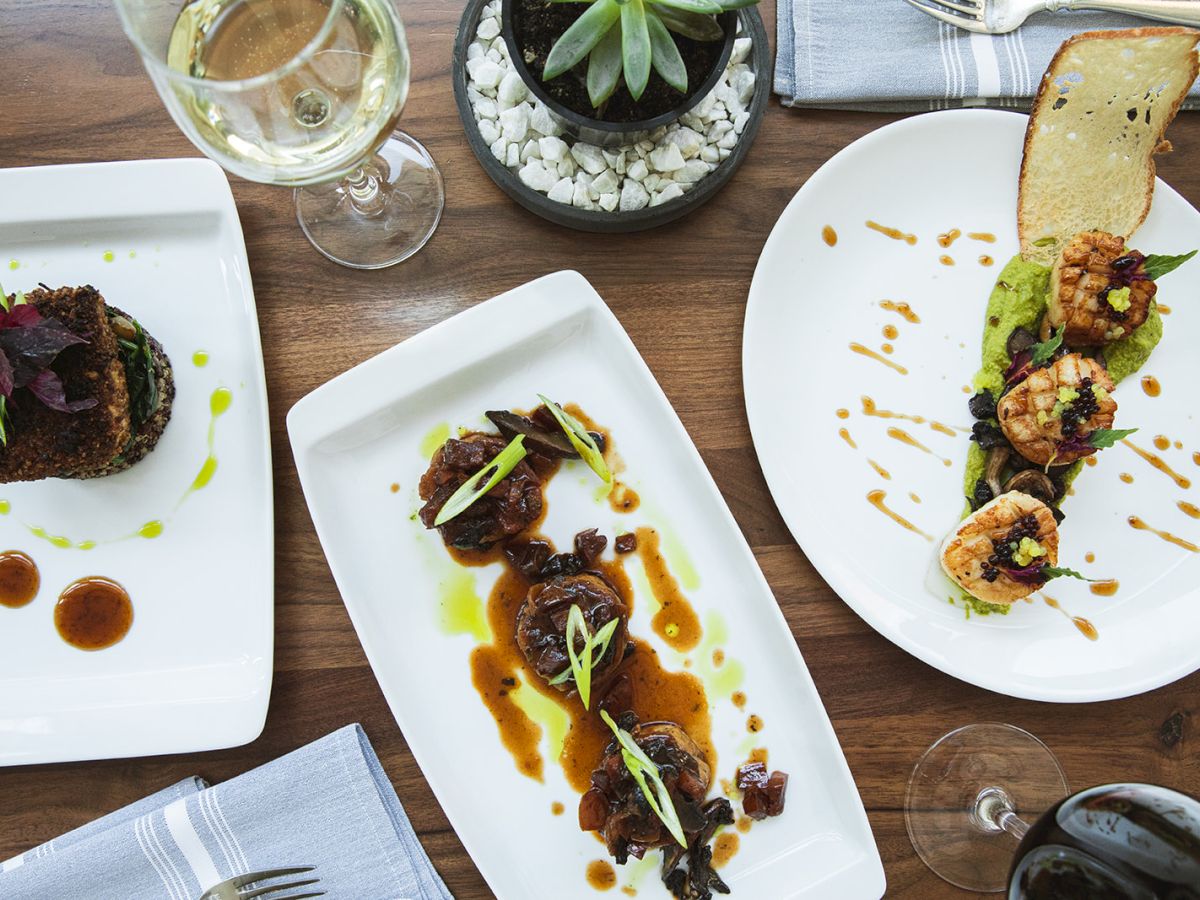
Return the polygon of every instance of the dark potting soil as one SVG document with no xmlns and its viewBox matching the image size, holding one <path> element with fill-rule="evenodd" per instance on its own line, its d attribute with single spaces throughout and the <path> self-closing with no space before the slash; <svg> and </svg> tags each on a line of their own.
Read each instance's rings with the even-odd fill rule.
<svg viewBox="0 0 1200 900">
<path fill-rule="evenodd" d="M 653 69 L 647 87 L 639 100 L 634 101 L 622 80 L 613 95 L 598 110 L 592 107 L 586 88 L 587 58 L 571 70 L 550 81 L 541 81 L 542 86 L 551 97 L 579 114 L 603 121 L 630 122 L 652 118 L 667 112 L 695 94 L 707 78 L 718 61 L 723 49 L 723 41 L 703 42 L 672 33 L 688 72 L 688 93 L 682 94 L 667 84 Z M 548 2 L 544 0 L 513 0 L 513 35 L 532 76 L 540 80 L 548 54 L 559 37 L 589 6 L 583 3 Z"/>
</svg>

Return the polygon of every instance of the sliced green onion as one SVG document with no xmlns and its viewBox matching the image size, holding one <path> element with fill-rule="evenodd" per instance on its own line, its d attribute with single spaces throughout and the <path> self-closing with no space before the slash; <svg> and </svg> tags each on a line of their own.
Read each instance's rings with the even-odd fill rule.
<svg viewBox="0 0 1200 900">
<path fill-rule="evenodd" d="M 688 845 L 685 835 L 668 791 L 660 776 L 658 767 L 644 752 L 629 733 L 618 727 L 606 711 L 601 710 L 600 716 L 613 732 L 619 744 L 625 765 L 637 783 L 651 808 L 679 844 L 686 849 Z M 654 788 L 653 793 L 646 782 L 647 776 Z"/>
<path fill-rule="evenodd" d="M 614 619 L 604 625 L 596 634 L 592 635 L 579 606 L 573 604 L 568 615 L 565 637 L 569 662 L 569 666 L 547 683 L 552 686 L 563 684 L 573 677 L 580 697 L 586 709 L 590 709 L 591 672 L 603 658 L 619 623 L 619 619 Z M 574 646 L 576 637 L 582 633 L 585 639 L 582 653 L 576 653 Z"/>
<path fill-rule="evenodd" d="M 583 425 L 561 407 L 542 394 L 537 395 L 563 429 L 573 447 L 592 470 L 607 484 L 612 484 L 612 477 L 599 447 Z"/>
<path fill-rule="evenodd" d="M 523 445 L 525 435 L 517 436 L 492 460 L 476 475 L 470 477 L 450 496 L 435 519 L 434 526 L 438 527 L 459 515 L 492 489 L 516 467 L 528 453 Z M 479 487 L 479 481 L 491 471 L 491 475 L 483 485 Z"/>
<path fill-rule="evenodd" d="M 8 423 L 9 417 L 7 407 L 7 397 L 0 395 L 0 446 L 7 446 L 8 440 Z"/>
</svg>

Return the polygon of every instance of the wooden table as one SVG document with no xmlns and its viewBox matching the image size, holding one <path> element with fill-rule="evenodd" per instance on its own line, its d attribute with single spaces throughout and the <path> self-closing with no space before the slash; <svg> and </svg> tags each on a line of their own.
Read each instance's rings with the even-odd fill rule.
<svg viewBox="0 0 1200 900">
<path fill-rule="evenodd" d="M 1200 758 L 1191 747 L 1200 674 L 1129 700 L 1067 707 L 1014 700 L 961 683 L 921 663 L 876 634 L 831 592 L 796 546 L 773 504 L 751 446 L 741 391 L 740 343 L 744 303 L 757 257 L 777 215 L 804 180 L 835 152 L 893 117 L 874 114 L 786 111 L 772 104 L 748 161 L 719 196 L 684 222 L 633 236 L 590 236 L 554 227 L 518 208 L 485 177 L 467 146 L 452 99 L 449 64 L 460 5 L 442 0 L 400 0 L 413 56 L 414 82 L 402 125 L 426 143 L 445 175 L 446 214 L 430 245 L 404 265 L 377 272 L 355 272 L 329 263 L 309 246 L 296 225 L 289 191 L 233 180 L 256 289 L 270 397 L 276 504 L 277 575 L 275 685 L 265 732 L 250 746 L 215 753 L 0 770 L 0 860 L 33 846 L 192 773 L 220 782 L 357 720 L 364 725 L 433 861 L 457 898 L 491 896 L 423 779 L 380 693 L 334 585 L 302 498 L 284 425 L 285 413 L 296 400 L 331 377 L 456 312 L 547 272 L 567 267 L 579 269 L 604 296 L 642 353 L 693 437 L 774 589 L 819 689 L 860 789 L 887 871 L 889 897 L 965 897 L 930 873 L 910 848 L 901 810 L 910 767 L 930 742 L 950 728 L 976 721 L 1008 721 L 1038 734 L 1058 754 L 1073 786 L 1142 779 L 1200 793 Z M 42 0 L 5 8 L 0 56 L 0 166 L 17 166 L 198 155 L 169 119 L 106 0 Z M 1200 204 L 1200 115 L 1184 114 L 1170 132 L 1177 152 L 1160 160 L 1160 174 L 1193 203 Z M 774 11 L 768 1 L 762 8 L 773 34 Z"/>
</svg>

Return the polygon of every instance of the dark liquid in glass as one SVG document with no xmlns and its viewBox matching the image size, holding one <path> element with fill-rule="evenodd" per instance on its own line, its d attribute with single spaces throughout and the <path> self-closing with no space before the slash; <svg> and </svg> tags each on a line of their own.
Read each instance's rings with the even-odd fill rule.
<svg viewBox="0 0 1200 900">
<path fill-rule="evenodd" d="M 1200 900 L 1200 801 L 1167 788 L 1141 784 L 1121 784 L 1096 787 L 1069 796 L 1048 810 L 1029 830 L 1019 845 L 1009 880 L 1009 900 Z"/>
</svg>

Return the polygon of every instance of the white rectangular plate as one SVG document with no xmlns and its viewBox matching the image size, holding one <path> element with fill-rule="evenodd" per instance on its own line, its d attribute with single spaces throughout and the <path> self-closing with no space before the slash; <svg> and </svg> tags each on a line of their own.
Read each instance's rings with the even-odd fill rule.
<svg viewBox="0 0 1200 900">
<path fill-rule="evenodd" d="M 578 531 L 595 525 L 608 535 L 652 523 L 677 537 L 699 570 L 700 585 L 688 594 L 701 617 L 716 611 L 730 626 L 726 657 L 744 664 L 747 707 L 739 712 L 727 697 L 711 697 L 719 776 L 730 778 L 747 753 L 746 714 L 761 715 L 766 728 L 752 743 L 769 747 L 771 766 L 791 773 L 785 816 L 756 826 L 722 874 L 739 897 L 878 897 L 884 889 L 883 871 L 860 799 L 813 683 L 769 587 L 685 430 L 628 337 L 591 286 L 576 272 L 561 272 L 533 282 L 446 321 L 331 381 L 300 401 L 288 414 L 288 428 L 305 495 L 329 563 L 375 674 L 414 754 L 461 839 L 496 894 L 508 898 L 586 896 L 585 864 L 606 855 L 593 836 L 579 831 L 574 814 L 578 800 L 553 762 L 547 762 L 544 785 L 519 774 L 471 683 L 468 655 L 475 641 L 468 635 L 447 636 L 440 625 L 439 585 L 457 571 L 437 537 L 414 520 L 417 480 L 429 462 L 419 451 L 423 436 L 440 422 L 477 428 L 484 410 L 535 405 L 538 391 L 578 403 L 612 432 L 628 471 L 621 476 L 643 497 L 639 512 L 621 517 L 596 496 L 594 476 L 574 462 L 550 485 L 545 531 L 561 548 Z M 651 867 L 642 864 L 636 886 L 642 897 L 667 896 Z M 649 602 L 640 602 L 630 627 L 640 640 L 651 634 Z M 479 595 L 486 598 L 498 569 L 473 569 Z M 684 659 L 653 639 L 668 668 L 681 668 Z M 566 815 L 551 815 L 553 801 L 565 803 Z M 631 872 L 618 870 L 618 884 L 629 884 Z M 629 560 L 636 586 L 641 566 Z"/>
<path fill-rule="evenodd" d="M 105 478 L 0 485 L 0 497 L 12 506 L 0 519 L 0 548 L 30 553 L 41 569 L 41 594 L 25 608 L 0 610 L 0 764 L 7 765 L 199 751 L 244 744 L 261 733 L 270 694 L 273 633 L 273 515 L 267 405 L 256 311 L 238 216 L 225 175 L 210 161 L 187 159 L 0 170 L 0 280 L 8 290 L 93 284 L 111 304 L 140 320 L 171 358 L 177 389 L 171 419 L 156 449 L 130 470 Z M 60 640 L 53 623 L 53 608 L 61 590 L 77 578 L 95 575 L 113 578 L 127 589 L 134 605 L 134 624 L 122 642 L 100 652 L 79 651 Z M 218 467 L 209 485 L 180 502 L 209 453 L 210 395 L 220 386 L 232 391 L 232 406 L 216 422 L 213 435 Z M 62 548 L 33 535 L 30 525 L 77 542 L 96 541 L 95 549 Z M 165 526 L 157 539 L 126 538 L 155 519 Z M 197 349 L 210 354 L 206 367 L 192 363 Z"/>
</svg>

